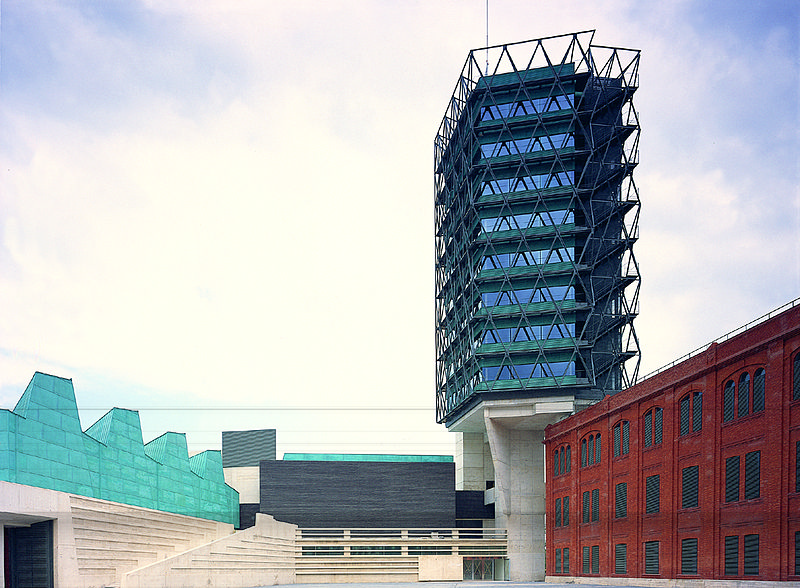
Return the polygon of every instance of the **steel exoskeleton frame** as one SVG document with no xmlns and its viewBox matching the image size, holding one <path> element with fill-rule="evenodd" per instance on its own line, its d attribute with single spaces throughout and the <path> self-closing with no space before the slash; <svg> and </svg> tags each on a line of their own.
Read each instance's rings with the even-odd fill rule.
<svg viewBox="0 0 800 588">
<path fill-rule="evenodd" d="M 638 307 L 639 273 L 632 249 L 638 233 L 639 197 L 631 175 L 638 158 L 639 122 L 631 99 L 638 85 L 639 51 L 592 45 L 592 31 L 470 51 L 435 141 L 437 421 L 452 422 L 482 398 L 522 398 L 565 394 L 590 401 L 630 386 L 638 372 L 638 341 L 632 324 Z"/>
</svg>

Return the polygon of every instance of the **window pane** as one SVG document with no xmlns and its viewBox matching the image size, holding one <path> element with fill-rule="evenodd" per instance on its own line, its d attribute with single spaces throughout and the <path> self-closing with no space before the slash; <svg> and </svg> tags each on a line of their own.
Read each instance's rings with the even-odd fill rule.
<svg viewBox="0 0 800 588">
<path fill-rule="evenodd" d="M 744 567 L 743 574 L 746 575 L 759 575 L 759 535 L 756 534 L 744 535 L 743 544 Z"/>
<path fill-rule="evenodd" d="M 725 466 L 725 483 L 726 487 L 725 496 L 725 503 L 739 501 L 739 475 L 740 463 L 739 456 L 733 456 L 726 459 Z"/>
<path fill-rule="evenodd" d="M 759 412 L 764 410 L 765 380 L 765 370 L 762 368 L 758 368 L 754 374 L 753 381 L 753 412 Z"/>
<path fill-rule="evenodd" d="M 744 500 L 759 498 L 760 494 L 760 451 L 747 453 L 745 457 L 745 479 Z"/>
<path fill-rule="evenodd" d="M 750 374 L 745 372 L 740 376 L 738 394 L 738 416 L 740 417 L 748 415 L 750 406 L 749 402 L 750 394 Z"/>
<path fill-rule="evenodd" d="M 697 565 L 698 557 L 698 538 L 688 538 L 681 541 L 681 574 L 688 575 L 694 575 L 698 573 Z"/>
</svg>

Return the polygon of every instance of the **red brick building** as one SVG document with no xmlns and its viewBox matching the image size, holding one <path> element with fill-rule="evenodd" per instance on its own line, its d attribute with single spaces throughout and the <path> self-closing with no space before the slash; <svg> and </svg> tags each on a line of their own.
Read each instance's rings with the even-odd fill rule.
<svg viewBox="0 0 800 588">
<path fill-rule="evenodd" d="M 785 310 L 757 323 L 591 407 L 545 429 L 547 459 L 547 575 L 705 579 L 800 580 L 800 298 Z"/>
</svg>

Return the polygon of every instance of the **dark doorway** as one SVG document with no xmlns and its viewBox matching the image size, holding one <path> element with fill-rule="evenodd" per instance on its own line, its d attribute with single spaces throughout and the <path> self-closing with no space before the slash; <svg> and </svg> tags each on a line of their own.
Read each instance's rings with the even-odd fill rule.
<svg viewBox="0 0 800 588">
<path fill-rule="evenodd" d="M 5 552 L 5 588 L 53 588 L 54 584 L 53 561 L 53 521 L 45 521 L 26 527 L 6 527 L 4 536 Z"/>
</svg>

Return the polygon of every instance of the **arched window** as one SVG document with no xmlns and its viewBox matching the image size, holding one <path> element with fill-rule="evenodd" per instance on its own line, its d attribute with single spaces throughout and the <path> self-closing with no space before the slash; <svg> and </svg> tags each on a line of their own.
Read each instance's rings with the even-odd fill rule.
<svg viewBox="0 0 800 588">
<path fill-rule="evenodd" d="M 581 467 L 586 467 L 587 465 L 587 439 L 584 438 L 581 442 Z"/>
<path fill-rule="evenodd" d="M 646 448 L 655 445 L 661 444 L 663 435 L 663 409 L 656 407 L 646 411 L 644 418 L 644 447 Z"/>
<path fill-rule="evenodd" d="M 594 465 L 594 435 L 590 435 L 588 441 L 588 465 Z"/>
<path fill-rule="evenodd" d="M 593 433 L 584 437 L 581 442 L 581 467 L 591 466 L 597 463 L 600 463 L 602 450 L 601 445 L 601 437 L 599 433 Z"/>
<path fill-rule="evenodd" d="M 559 469 L 562 474 L 566 472 L 565 468 L 564 457 L 565 448 L 562 446 L 559 451 Z"/>
<path fill-rule="evenodd" d="M 559 465 L 559 452 L 557 449 L 554 453 L 554 476 L 558 476 L 560 474 Z"/>
<path fill-rule="evenodd" d="M 680 436 L 686 435 L 692 432 L 696 432 L 702 429 L 702 391 L 694 391 L 696 392 L 686 394 L 680 401 Z"/>
<path fill-rule="evenodd" d="M 765 372 L 764 368 L 759 368 L 754 372 L 753 379 L 753 400 L 752 404 L 754 413 L 763 411 L 765 407 Z"/>
<path fill-rule="evenodd" d="M 750 377 L 749 373 L 745 372 L 740 375 L 738 386 L 738 417 L 742 417 L 748 415 L 750 412 Z"/>
<path fill-rule="evenodd" d="M 613 456 L 618 457 L 629 453 L 629 421 L 625 420 L 626 421 L 621 421 L 614 425 L 612 429 L 613 435 Z"/>
<path fill-rule="evenodd" d="M 571 446 L 567 444 L 565 454 L 565 469 L 566 473 L 571 471 Z"/>
</svg>

